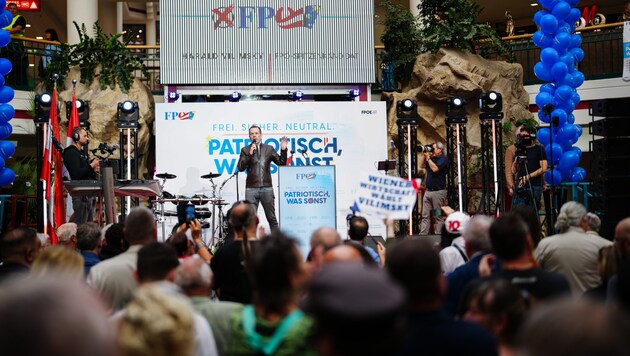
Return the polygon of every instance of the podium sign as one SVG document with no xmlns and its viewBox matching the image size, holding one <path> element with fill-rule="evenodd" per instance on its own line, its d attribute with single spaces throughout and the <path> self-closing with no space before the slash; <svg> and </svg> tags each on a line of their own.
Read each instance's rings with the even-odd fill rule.
<svg viewBox="0 0 630 356">
<path fill-rule="evenodd" d="M 317 228 L 325 226 L 336 228 L 335 166 L 280 166 L 278 182 L 279 186 L 278 194 L 279 210 L 279 225 L 282 231 L 298 240 L 300 249 L 305 258 L 310 249 L 310 236 Z"/>
</svg>

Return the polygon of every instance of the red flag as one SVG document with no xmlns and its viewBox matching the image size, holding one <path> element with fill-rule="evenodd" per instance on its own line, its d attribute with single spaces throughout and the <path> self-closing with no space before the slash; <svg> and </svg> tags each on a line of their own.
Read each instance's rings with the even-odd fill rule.
<svg viewBox="0 0 630 356">
<path fill-rule="evenodd" d="M 79 120 L 78 110 L 76 104 L 76 96 L 73 92 L 72 101 L 71 112 L 68 124 L 67 132 L 66 147 L 67 147 L 73 144 L 72 137 L 72 132 L 74 128 L 79 126 L 80 125 Z"/>
<path fill-rule="evenodd" d="M 51 211 L 52 215 L 50 220 L 54 228 L 50 234 L 53 244 L 57 244 L 57 237 L 54 231 L 61 225 L 65 223 L 65 208 L 63 178 L 63 169 L 62 156 L 60 151 L 55 148 L 52 152 L 52 159 L 54 175 L 52 176 L 53 182 L 51 188 L 52 192 Z M 50 123 L 52 136 L 57 143 L 58 144 L 60 140 L 60 131 L 58 115 L 57 96 L 57 92 L 55 87 L 52 94 L 52 102 L 50 114 Z"/>
</svg>

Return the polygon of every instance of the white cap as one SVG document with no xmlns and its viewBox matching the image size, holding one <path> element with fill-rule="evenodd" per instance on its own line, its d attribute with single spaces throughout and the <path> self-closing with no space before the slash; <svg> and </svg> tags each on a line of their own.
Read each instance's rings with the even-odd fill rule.
<svg viewBox="0 0 630 356">
<path fill-rule="evenodd" d="M 468 214 L 460 212 L 454 212 L 447 217 L 445 224 L 447 231 L 452 234 L 462 234 L 466 225 L 470 219 L 470 217 Z"/>
</svg>

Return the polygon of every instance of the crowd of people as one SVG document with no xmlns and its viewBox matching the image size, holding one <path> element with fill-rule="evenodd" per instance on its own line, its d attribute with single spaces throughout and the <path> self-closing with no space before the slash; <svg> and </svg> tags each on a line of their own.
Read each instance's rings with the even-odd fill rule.
<svg viewBox="0 0 630 356">
<path fill-rule="evenodd" d="M 0 343 L 4 355 L 245 355 L 250 354 L 283 355 L 435 354 L 446 355 L 590 355 L 594 354 L 625 355 L 630 349 L 630 317 L 628 313 L 630 306 L 630 217 L 620 221 L 610 241 L 598 235 L 598 219 L 577 202 L 563 204 L 556 223 L 557 234 L 542 238 L 536 212 L 524 205 L 497 218 L 451 213 L 447 219 L 452 246 L 442 246 L 423 236 L 399 237 L 366 248 L 370 235 L 368 221 L 357 215 L 348 222 L 349 239 L 344 241 L 333 227 L 323 227 L 312 233 L 310 254 L 303 257 L 295 240 L 276 229 L 260 239 L 256 238 L 259 221 L 254 204 L 244 201 L 233 204 L 228 219 L 235 238 L 212 254 L 201 238 L 199 223 L 183 224 L 166 242 L 158 242 L 153 213 L 143 206 L 132 209 L 124 223 L 101 228 L 93 223 L 68 223 L 58 228 L 58 245 L 44 244 L 33 229 L 19 228 L 6 232 L 0 241 Z"/>
</svg>

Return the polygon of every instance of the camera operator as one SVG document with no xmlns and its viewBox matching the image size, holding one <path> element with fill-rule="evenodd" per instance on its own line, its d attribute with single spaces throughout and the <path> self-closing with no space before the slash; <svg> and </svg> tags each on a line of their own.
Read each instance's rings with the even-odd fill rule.
<svg viewBox="0 0 630 356">
<path fill-rule="evenodd" d="M 516 135 L 516 141 L 513 145 L 509 146 L 505 153 L 506 181 L 510 196 L 513 196 L 512 205 L 528 205 L 538 209 L 542 193 L 544 180 L 543 176 L 547 168 L 547 159 L 544 147 L 536 142 L 532 134 L 536 129 L 527 125 L 517 126 Z"/>
<path fill-rule="evenodd" d="M 448 160 L 443 153 L 444 147 L 444 143 L 439 142 L 422 147 L 423 153 L 420 163 L 420 167 L 426 169 L 427 173 L 425 182 L 426 190 L 423 198 L 421 228 L 420 235 L 428 235 L 431 223 L 430 219 L 431 211 L 437 211 L 441 212 L 440 208 L 447 205 L 446 174 L 448 170 L 449 164 Z M 440 233 L 446 217 L 436 214 L 435 219 L 435 233 Z"/>
</svg>

